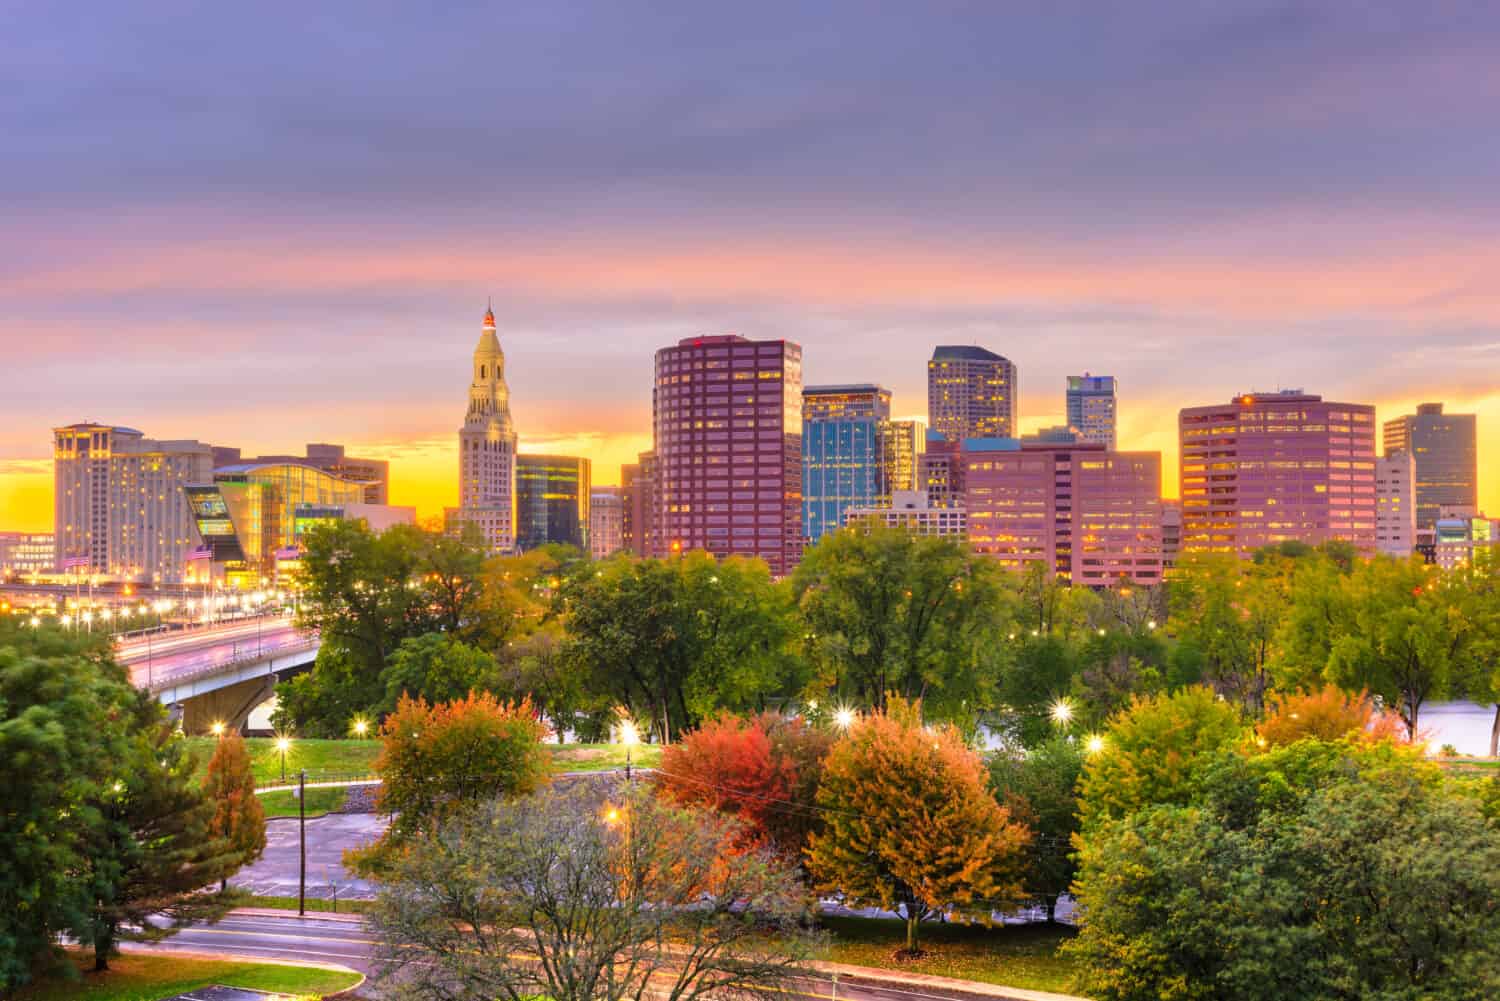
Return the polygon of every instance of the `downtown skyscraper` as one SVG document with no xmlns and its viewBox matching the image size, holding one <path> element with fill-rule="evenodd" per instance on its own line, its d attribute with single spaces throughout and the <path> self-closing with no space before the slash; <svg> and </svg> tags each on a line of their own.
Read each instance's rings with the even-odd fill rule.
<svg viewBox="0 0 1500 1001">
<path fill-rule="evenodd" d="M 459 432 L 460 462 L 460 506 L 446 512 L 449 528 L 466 523 L 477 527 L 490 552 L 510 552 L 516 543 L 516 455 L 517 435 L 511 420 L 508 389 L 504 369 L 504 355 L 498 340 L 493 312 L 487 309 L 472 361 L 473 370 L 464 424 Z"/>
<path fill-rule="evenodd" d="M 1011 361 L 984 348 L 960 345 L 936 347 L 928 366 L 928 421 L 930 429 L 950 441 L 977 438 L 1014 437 L 1017 427 L 1017 369 Z"/>
<path fill-rule="evenodd" d="M 660 558 L 700 548 L 720 557 L 739 555 L 763 558 L 778 577 L 793 570 L 801 556 L 802 348 L 786 340 L 753 341 L 735 334 L 688 338 L 656 352 L 653 400 L 654 475 L 649 553 Z"/>
<path fill-rule="evenodd" d="M 1079 440 L 1101 444 L 1112 450 L 1117 447 L 1117 386 L 1114 376 L 1093 376 L 1086 373 L 1082 376 L 1067 377 L 1066 406 L 1067 425 Z"/>
<path fill-rule="evenodd" d="M 1333 402 L 1294 389 L 1278 393 L 1248 393 L 1223 404 L 1182 409 L 1179 417 L 1182 550 L 1232 553 L 1245 556 L 1267 545 L 1293 540 L 1313 545 L 1336 539 L 1348 541 L 1365 554 L 1376 550 L 1376 494 L 1374 408 L 1370 405 Z"/>
<path fill-rule="evenodd" d="M 1383 426 L 1383 448 L 1387 455 L 1397 451 L 1407 451 L 1414 463 L 1416 527 L 1420 530 L 1432 530 L 1444 507 L 1474 513 L 1477 508 L 1477 463 L 1476 418 L 1475 414 L 1445 414 L 1442 403 L 1423 403 L 1417 407 L 1417 413 L 1386 421 Z"/>
</svg>

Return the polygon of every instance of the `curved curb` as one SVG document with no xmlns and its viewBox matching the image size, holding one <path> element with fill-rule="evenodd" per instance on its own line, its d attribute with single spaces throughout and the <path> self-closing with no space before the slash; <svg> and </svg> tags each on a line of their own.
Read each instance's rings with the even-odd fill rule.
<svg viewBox="0 0 1500 1001">
<path fill-rule="evenodd" d="M 169 953 L 174 956 L 220 962 L 230 962 L 242 965 L 268 965 L 295 968 L 309 968 L 352 974 L 358 978 L 354 984 L 335 993 L 326 994 L 324 998 L 342 997 L 356 991 L 368 981 L 367 975 L 353 968 L 339 964 L 313 960 L 297 961 L 261 957 L 254 955 L 215 952 L 192 949 L 177 949 L 166 940 L 162 943 L 120 943 L 120 951 L 147 955 Z"/>
</svg>

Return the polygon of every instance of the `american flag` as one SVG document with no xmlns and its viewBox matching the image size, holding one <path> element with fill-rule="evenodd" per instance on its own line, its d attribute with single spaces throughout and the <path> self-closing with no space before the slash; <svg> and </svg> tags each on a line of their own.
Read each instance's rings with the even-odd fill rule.
<svg viewBox="0 0 1500 1001">
<path fill-rule="evenodd" d="M 66 557 L 63 561 L 61 565 L 63 569 L 87 568 L 90 564 L 90 560 L 88 556 L 79 555 Z"/>
<path fill-rule="evenodd" d="M 212 560 L 212 549 L 207 545 L 201 545 L 189 551 L 185 558 L 185 561 Z"/>
</svg>

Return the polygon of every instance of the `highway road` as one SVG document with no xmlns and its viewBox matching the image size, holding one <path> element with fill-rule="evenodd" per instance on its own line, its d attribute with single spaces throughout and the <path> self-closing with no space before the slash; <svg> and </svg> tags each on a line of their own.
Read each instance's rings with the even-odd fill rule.
<svg viewBox="0 0 1500 1001">
<path fill-rule="evenodd" d="M 234 912 L 215 925 L 189 927 L 161 943 L 131 946 L 131 950 L 213 953 L 294 961 L 298 959 L 343 965 L 370 974 L 375 942 L 364 924 L 352 916 L 309 916 L 301 919 L 291 912 L 246 910 Z M 946 1001 L 983 996 L 991 1000 L 1006 996 L 1022 999 L 1060 996 L 1018 991 L 1002 993 L 990 985 L 975 985 L 974 992 L 949 989 L 915 978 L 901 983 L 899 974 L 882 974 L 898 982 L 878 982 L 840 972 L 837 986 L 829 975 L 802 980 L 794 989 L 775 992 L 783 997 L 815 999 L 819 1001 Z M 379 994 L 367 987 L 362 993 Z"/>
<path fill-rule="evenodd" d="M 155 634 L 118 644 L 116 650 L 119 661 L 130 668 L 133 682 L 139 686 L 166 682 L 232 661 L 257 651 L 268 653 L 296 648 L 305 642 L 306 637 L 295 628 L 289 619 L 277 616 L 269 616 L 261 618 L 241 620 L 205 628 Z"/>
</svg>

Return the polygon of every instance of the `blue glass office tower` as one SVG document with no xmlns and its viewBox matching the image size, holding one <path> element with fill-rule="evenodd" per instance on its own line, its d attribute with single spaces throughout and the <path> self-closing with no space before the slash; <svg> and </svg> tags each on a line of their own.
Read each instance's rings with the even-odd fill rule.
<svg viewBox="0 0 1500 1001">
<path fill-rule="evenodd" d="M 815 544 L 823 535 L 842 527 L 845 511 L 852 507 L 878 506 L 888 502 L 890 491 L 887 472 L 887 439 L 891 434 L 890 391 L 873 384 L 806 387 L 803 393 L 802 485 L 803 503 L 802 531 L 807 544 Z"/>
</svg>

